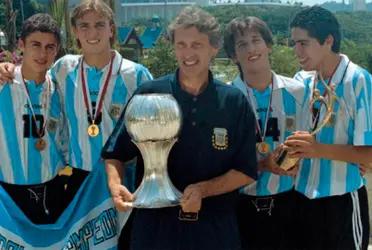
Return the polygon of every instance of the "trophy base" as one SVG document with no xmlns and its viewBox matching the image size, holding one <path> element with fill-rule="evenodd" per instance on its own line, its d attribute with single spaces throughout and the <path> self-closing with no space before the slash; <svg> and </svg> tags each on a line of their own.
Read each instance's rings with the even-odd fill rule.
<svg viewBox="0 0 372 250">
<path fill-rule="evenodd" d="M 293 168 L 299 160 L 299 158 L 291 158 L 287 155 L 287 151 L 285 149 L 280 155 L 277 161 L 276 160 L 277 165 L 279 165 L 281 169 L 287 171 Z"/>
<path fill-rule="evenodd" d="M 133 203 L 133 207 L 138 208 L 160 208 L 176 206 L 180 204 L 180 200 L 182 195 L 171 183 L 169 179 L 167 181 L 163 178 L 149 178 L 144 182 L 142 182 L 138 189 L 134 192 L 135 199 Z"/>
</svg>

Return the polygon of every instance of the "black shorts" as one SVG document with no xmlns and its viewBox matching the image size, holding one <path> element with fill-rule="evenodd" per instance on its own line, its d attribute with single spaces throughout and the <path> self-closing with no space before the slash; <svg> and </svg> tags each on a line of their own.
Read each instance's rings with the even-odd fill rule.
<svg viewBox="0 0 372 250">
<path fill-rule="evenodd" d="M 294 219 L 295 203 L 294 199 L 295 191 L 288 191 L 282 193 L 270 196 L 252 196 L 241 194 L 239 200 L 237 214 L 241 240 L 242 244 L 242 249 L 251 249 L 255 250 L 260 249 L 281 249 L 286 250 L 295 249 L 293 242 Z"/>
<path fill-rule="evenodd" d="M 86 171 L 74 169 L 72 176 L 62 176 L 58 175 L 48 182 L 32 185 L 19 185 L 0 182 L 5 191 L 8 193 L 15 203 L 32 222 L 36 224 L 52 224 L 56 222 L 59 217 L 63 212 L 70 202 L 88 173 Z"/>
<path fill-rule="evenodd" d="M 342 195 L 316 199 L 310 199 L 300 194 L 297 195 L 296 206 L 298 211 L 296 228 L 297 232 L 296 239 L 298 239 L 297 245 L 297 249 L 316 250 L 354 250 L 367 249 L 369 240 L 369 223 L 368 200 L 366 188 L 364 186 L 356 191 Z"/>
<path fill-rule="evenodd" d="M 133 216 L 133 225 L 130 244 L 130 249 L 135 250 L 227 250 L 240 250 L 239 232 L 234 211 L 214 211 L 201 208 L 198 216 L 198 220 L 190 220 L 180 219 L 179 212 L 181 207 L 169 207 L 171 208 L 151 209 L 135 209 Z"/>
</svg>

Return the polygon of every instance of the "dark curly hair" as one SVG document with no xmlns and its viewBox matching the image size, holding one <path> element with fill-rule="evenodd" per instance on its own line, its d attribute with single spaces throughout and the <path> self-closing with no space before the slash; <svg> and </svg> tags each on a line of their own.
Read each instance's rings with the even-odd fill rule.
<svg viewBox="0 0 372 250">
<path fill-rule="evenodd" d="M 20 37 L 21 40 L 25 41 L 26 38 L 32 33 L 37 32 L 50 33 L 54 35 L 57 41 L 57 42 L 59 46 L 61 42 L 61 38 L 60 29 L 57 23 L 49 14 L 43 13 L 39 13 L 34 15 L 33 15 L 24 21 L 21 32 Z"/>
<path fill-rule="evenodd" d="M 339 23 L 334 15 L 329 11 L 319 6 L 314 6 L 312 7 L 306 8 L 299 12 L 293 19 L 290 24 L 290 28 L 299 28 L 303 29 L 307 31 L 310 37 L 317 39 L 320 44 L 324 44 L 326 39 L 330 34 L 334 40 L 332 47 L 332 51 L 337 54 L 340 50 L 341 36 L 340 27 Z"/>
</svg>

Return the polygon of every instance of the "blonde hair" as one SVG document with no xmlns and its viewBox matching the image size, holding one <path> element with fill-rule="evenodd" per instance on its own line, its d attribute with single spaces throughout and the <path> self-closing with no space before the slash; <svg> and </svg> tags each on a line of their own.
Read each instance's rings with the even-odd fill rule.
<svg viewBox="0 0 372 250">
<path fill-rule="evenodd" d="M 104 17 L 108 19 L 113 30 L 113 35 L 110 39 L 110 43 L 112 47 L 113 46 L 116 40 L 116 26 L 114 20 L 114 14 L 112 9 L 102 0 L 84 0 L 84 1 L 74 8 L 72 12 L 70 20 L 71 24 L 75 29 L 76 27 L 76 21 L 80 18 L 81 18 L 89 12 L 93 11 Z M 80 48 L 81 44 L 77 39 L 77 43 Z"/>
</svg>

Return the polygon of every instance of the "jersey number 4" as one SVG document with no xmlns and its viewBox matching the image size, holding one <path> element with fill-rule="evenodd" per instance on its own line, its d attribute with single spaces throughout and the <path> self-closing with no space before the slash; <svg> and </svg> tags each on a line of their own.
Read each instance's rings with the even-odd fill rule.
<svg viewBox="0 0 372 250">
<path fill-rule="evenodd" d="M 42 127 L 44 123 L 44 119 L 43 115 L 35 115 L 35 120 L 32 115 L 26 114 L 24 116 L 23 114 L 24 130 L 24 138 L 30 138 L 30 137 L 34 138 L 38 138 L 43 136 L 44 134 L 43 128 Z"/>
<path fill-rule="evenodd" d="M 279 141 L 280 131 L 278 125 L 278 119 L 276 118 L 269 118 L 267 125 L 266 133 L 265 136 L 268 137 L 268 136 L 273 138 L 273 141 Z M 260 135 L 257 132 L 256 137 L 256 141 L 259 142 L 261 141 Z M 263 130 L 262 122 L 260 119 L 259 122 L 261 130 L 262 132 Z"/>
</svg>

